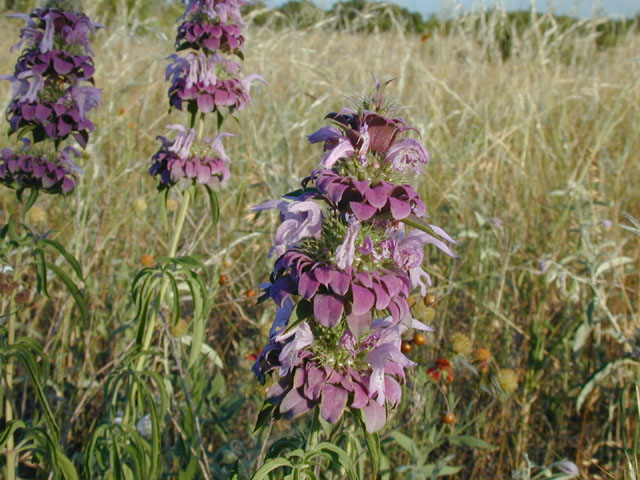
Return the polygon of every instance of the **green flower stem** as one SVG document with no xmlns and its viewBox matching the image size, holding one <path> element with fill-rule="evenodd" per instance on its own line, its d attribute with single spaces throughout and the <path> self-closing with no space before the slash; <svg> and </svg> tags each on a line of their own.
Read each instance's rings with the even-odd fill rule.
<svg viewBox="0 0 640 480">
<path fill-rule="evenodd" d="M 14 370 L 14 366 L 13 357 L 8 357 L 6 365 L 5 382 L 6 386 L 4 411 L 5 417 L 5 424 L 8 425 L 14 418 L 14 411 L 11 401 Z M 8 438 L 6 445 L 6 454 L 5 477 L 8 480 L 15 480 L 17 467 L 17 455 L 13 433 Z M 18 308 L 12 295 L 8 308 L 9 313 L 8 326 L 8 346 L 11 347 L 15 342 L 16 326 L 18 322 Z M 13 272 L 13 281 L 17 283 L 19 279 L 19 268 L 22 258 L 22 253 L 19 246 Z"/>
<path fill-rule="evenodd" d="M 177 248 L 185 221 L 191 196 L 190 190 L 185 190 L 183 194 L 183 199 L 174 230 L 170 245 L 168 256 L 174 258 L 177 252 Z M 146 350 L 149 348 L 155 328 L 156 319 L 157 315 L 152 315 L 144 335 L 141 349 Z M 159 304 L 162 302 L 169 286 L 169 280 L 166 276 L 162 284 L 158 298 Z M 145 355 L 141 355 L 138 359 L 136 366 L 136 371 L 141 371 L 144 365 Z"/>
<path fill-rule="evenodd" d="M 10 393 L 12 389 L 13 377 L 13 358 L 7 359 L 5 380 L 6 384 L 5 401 L 5 423 L 8 425 L 14 419 Z M 6 457 L 5 476 L 7 480 L 16 480 L 17 456 L 13 435 L 12 433 L 6 443 Z M 15 307 L 15 303 L 12 299 L 9 303 L 9 308 L 10 314 L 8 328 L 8 345 L 10 346 L 15 343 L 15 325 L 17 322 L 17 312 L 14 313 Z"/>
<path fill-rule="evenodd" d="M 69 352 L 70 336 L 70 319 L 72 311 L 72 307 L 71 302 L 74 300 L 70 299 L 65 304 L 66 309 L 62 320 L 61 333 L 61 352 Z M 63 384 L 65 373 L 66 362 L 67 356 L 65 355 L 59 355 L 57 361 L 56 371 L 57 383 L 58 385 Z"/>
<path fill-rule="evenodd" d="M 321 426 L 319 419 L 319 407 L 316 407 L 313 412 L 312 422 L 310 427 L 309 434 L 306 444 L 305 451 L 313 450 L 318 443 Z"/>
</svg>

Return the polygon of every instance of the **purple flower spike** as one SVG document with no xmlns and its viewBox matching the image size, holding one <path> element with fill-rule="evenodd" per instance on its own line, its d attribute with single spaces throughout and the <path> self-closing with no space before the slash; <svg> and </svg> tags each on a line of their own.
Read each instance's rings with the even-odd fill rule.
<svg viewBox="0 0 640 480">
<path fill-rule="evenodd" d="M 262 383 L 269 372 L 277 376 L 269 391 L 269 398 L 286 418 L 296 418 L 312 408 L 318 408 L 323 419 L 331 423 L 338 422 L 346 410 L 361 411 L 367 432 L 380 432 L 387 420 L 387 410 L 396 407 L 401 400 L 405 370 L 416 365 L 401 352 L 402 336 L 407 329 L 428 330 L 432 328 L 412 318 L 408 302 L 411 289 L 418 289 L 424 297 L 431 279 L 424 267 L 426 245 L 433 245 L 447 255 L 456 256 L 450 246 L 456 242 L 439 226 L 422 224 L 418 219 L 426 217 L 426 208 L 419 194 L 409 185 L 396 182 L 420 174 L 429 161 L 429 153 L 418 140 L 401 137 L 411 129 L 402 119 L 387 117 L 378 112 L 345 109 L 327 116 L 335 124 L 319 129 L 308 137 L 310 144 L 323 143 L 324 156 L 318 169 L 302 181 L 302 190 L 291 194 L 295 201 L 273 200 L 258 206 L 255 210 L 274 208 L 282 213 L 272 252 L 278 255 L 269 283 L 264 285 L 265 294 L 279 305 L 272 330 L 287 333 L 273 336 L 253 368 Z M 301 321 L 289 331 L 284 330 L 294 310 Z M 378 97 L 374 103 L 379 109 L 384 103 Z M 420 227 L 409 231 L 407 225 Z"/>
<path fill-rule="evenodd" d="M 81 146 L 85 147 L 94 126 L 86 117 L 87 113 L 101 104 L 101 91 L 93 86 L 94 65 L 89 44 L 89 36 L 99 25 L 92 22 L 81 12 L 66 12 L 54 6 L 34 10 L 28 15 L 13 15 L 28 22 L 21 30 L 21 40 L 13 48 L 25 48 L 15 67 L 14 75 L 0 77 L 10 81 L 13 87 L 13 98 L 7 110 L 7 117 L 12 133 L 26 128 L 31 134 L 34 143 L 49 139 L 58 143 L 72 135 Z M 77 54 L 82 50 L 86 54 Z"/>
</svg>

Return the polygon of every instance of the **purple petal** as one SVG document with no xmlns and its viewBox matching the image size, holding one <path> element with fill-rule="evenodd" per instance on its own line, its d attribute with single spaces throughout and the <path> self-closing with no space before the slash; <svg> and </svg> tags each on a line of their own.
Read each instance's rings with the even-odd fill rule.
<svg viewBox="0 0 640 480">
<path fill-rule="evenodd" d="M 330 283 L 332 270 L 328 265 L 322 265 L 314 269 L 314 274 L 316 279 L 322 284 L 326 286 Z"/>
<path fill-rule="evenodd" d="M 368 393 L 365 389 L 361 384 L 357 382 L 353 382 L 354 388 L 354 396 L 353 401 L 350 407 L 357 408 L 362 408 L 366 406 L 369 401 Z"/>
<path fill-rule="evenodd" d="M 309 273 L 303 273 L 299 280 L 298 287 L 298 292 L 303 298 L 309 299 L 313 297 L 317 291 L 319 287 L 320 283 L 315 279 L 313 273 L 311 272 Z"/>
<path fill-rule="evenodd" d="M 55 71 L 59 74 L 64 75 L 68 73 L 72 70 L 73 66 L 73 64 L 57 57 L 53 59 L 53 64 Z"/>
<path fill-rule="evenodd" d="M 375 301 L 375 296 L 370 290 L 366 288 L 356 284 L 352 284 L 353 308 L 353 314 L 358 315 L 362 315 L 371 310 L 374 305 Z"/>
<path fill-rule="evenodd" d="M 365 331 L 367 331 L 370 325 L 372 316 L 371 315 L 371 311 L 367 311 L 365 314 L 359 315 L 352 314 L 346 317 L 346 320 L 350 330 L 356 337 L 360 337 Z"/>
<path fill-rule="evenodd" d="M 457 244 L 457 242 L 452 238 L 440 227 L 436 225 L 430 224 L 429 223 L 429 227 L 439 236 L 451 243 Z"/>
<path fill-rule="evenodd" d="M 370 205 L 362 203 L 354 202 L 350 202 L 349 206 L 350 206 L 351 210 L 360 222 L 367 220 L 376 214 L 377 210 L 376 208 Z M 410 214 L 410 208 L 409 211 Z"/>
<path fill-rule="evenodd" d="M 341 272 L 336 270 L 332 270 L 331 275 L 330 286 L 332 290 L 336 293 L 340 295 L 345 295 L 348 291 L 351 284 L 351 276 L 345 272 Z"/>
<path fill-rule="evenodd" d="M 280 404 L 280 412 L 285 418 L 291 420 L 296 418 L 312 408 L 314 404 L 313 402 L 307 399 L 299 393 L 297 389 L 293 389 L 287 393 Z"/>
<path fill-rule="evenodd" d="M 397 199 L 393 197 L 390 197 L 389 200 L 392 216 L 394 219 L 399 220 L 406 218 L 411 214 L 411 206 L 404 201 Z"/>
<path fill-rule="evenodd" d="M 362 408 L 364 415 L 364 420 L 367 432 L 374 433 L 382 429 L 386 422 L 386 410 L 384 406 L 380 406 L 374 401 L 370 401 L 367 405 Z"/>
<path fill-rule="evenodd" d="M 376 282 L 373 282 L 373 289 L 375 293 L 376 299 L 376 309 L 381 310 L 385 309 L 388 305 L 391 299 L 391 298 L 383 286 Z"/>
<path fill-rule="evenodd" d="M 35 109 L 35 117 L 42 123 L 44 123 L 51 113 L 51 109 L 42 105 L 38 104 Z M 23 108 L 23 112 L 24 114 L 24 110 Z M 26 119 L 26 114 L 25 117 Z"/>
<path fill-rule="evenodd" d="M 336 296 L 332 295 L 325 295 L 319 294 L 314 297 L 314 301 L 313 305 L 314 309 L 314 315 L 319 322 L 326 327 L 333 327 L 338 324 L 343 313 L 344 309 L 344 302 Z"/>
<path fill-rule="evenodd" d="M 320 407 L 320 411 L 323 418 L 330 423 L 334 424 L 340 419 L 346 406 L 348 394 L 342 388 L 331 385 L 325 385 L 322 389 L 322 397 Z"/>
<path fill-rule="evenodd" d="M 342 136 L 339 130 L 332 126 L 327 126 L 322 128 L 321 128 L 312 134 L 307 136 L 309 142 L 313 144 L 316 143 L 323 142 L 331 138 L 338 138 Z"/>
<path fill-rule="evenodd" d="M 207 93 L 197 93 L 197 104 L 198 108 L 201 112 L 206 113 L 211 112 L 214 108 L 215 105 L 213 97 Z"/>
<path fill-rule="evenodd" d="M 402 391 L 401 387 L 397 381 L 392 377 L 387 375 L 384 380 L 385 384 L 385 395 L 390 404 L 394 406 L 397 405 L 400 400 L 402 395 Z"/>
<path fill-rule="evenodd" d="M 382 184 L 374 188 L 371 188 L 366 191 L 364 195 L 368 202 L 373 206 L 379 209 L 383 208 L 386 204 L 388 197 L 389 190 L 386 185 Z"/>
<path fill-rule="evenodd" d="M 314 400 L 318 399 L 326 378 L 325 373 L 320 369 L 312 365 L 307 372 L 307 381 L 303 388 L 304 388 L 304 395 Z"/>
<path fill-rule="evenodd" d="M 348 139 L 343 139 L 326 155 L 321 163 L 322 168 L 330 169 L 339 159 L 348 157 L 354 153 L 354 149 L 351 143 Z"/>
</svg>

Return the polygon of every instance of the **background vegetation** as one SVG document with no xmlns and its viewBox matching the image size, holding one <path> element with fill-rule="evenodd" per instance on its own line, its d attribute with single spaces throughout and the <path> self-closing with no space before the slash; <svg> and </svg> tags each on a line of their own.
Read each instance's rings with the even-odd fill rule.
<svg viewBox="0 0 640 480">
<path fill-rule="evenodd" d="M 247 208 L 291 189 L 321 158 L 320 148 L 309 145 L 304 136 L 322 126 L 325 113 L 342 107 L 372 86 L 371 78 L 396 79 L 389 88 L 408 123 L 417 127 L 433 159 L 419 190 L 434 220 L 460 241 L 457 261 L 430 251 L 429 270 L 435 279 L 436 313 L 416 307 L 415 314 L 429 318 L 438 331 L 409 355 L 419 364 L 405 385 L 404 404 L 383 434 L 383 449 L 389 460 L 382 478 L 421 478 L 449 474 L 459 478 L 531 478 L 565 457 L 578 465 L 582 478 L 638 478 L 638 409 L 636 403 L 639 347 L 640 232 L 631 217 L 640 218 L 640 39 L 637 22 L 581 20 L 498 11 L 464 15 L 449 21 L 424 20 L 395 8 L 380 8 L 353 0 L 323 14 L 302 1 L 268 13 L 259 5 L 249 13 L 244 71 L 261 73 L 271 84 L 256 89 L 250 109 L 223 128 L 238 135 L 226 144 L 233 162 L 231 180 L 221 196 L 221 221 L 213 231 L 204 197 L 189 215 L 184 248 L 194 244 L 220 285 L 206 331 L 206 342 L 212 349 L 185 380 L 192 392 L 214 478 L 226 478 L 237 459 L 241 479 L 254 470 L 263 446 L 304 429 L 305 418 L 294 424 L 280 422 L 251 436 L 264 393 L 250 372 L 251 360 L 266 342 L 274 307 L 255 303 L 258 284 L 267 279 L 272 263 L 266 256 L 276 223 L 274 216 L 251 214 Z M 166 112 L 165 58 L 172 50 L 177 6 L 124 0 L 86 4 L 90 16 L 107 25 L 93 39 L 97 67 L 96 84 L 104 89 L 104 106 L 94 118 L 97 129 L 83 160 L 84 173 L 79 188 L 63 202 L 42 196 L 37 203 L 47 214 L 38 227 L 62 243 L 81 261 L 90 316 L 83 322 L 62 286 L 52 281 L 49 298 L 29 303 L 19 334 L 37 339 L 53 363 L 45 391 L 63 429 L 61 441 L 66 454 L 80 467 L 90 434 L 111 412 L 104 400 L 110 372 L 125 367 L 123 355 L 135 337 L 134 303 L 128 292 L 143 254 L 161 255 L 168 249 L 161 218 L 162 199 L 147 172 L 158 134 L 180 117 Z M 440 418 L 448 409 L 427 371 L 440 356 L 451 360 L 454 380 L 440 383 L 457 418 L 450 426 Z M 8 49 L 18 39 L 19 20 L 0 18 L 0 72 L 10 73 L 17 56 Z M 190 445 L 183 439 L 163 436 L 167 478 L 176 478 Z M 184 424 L 181 408 L 188 400 L 177 390 L 165 412 L 167 424 Z M 171 380 L 181 374 L 159 351 L 156 369 Z M 3 223 L 16 206 L 12 192 L 4 188 L 0 198 Z M 38 407 L 24 380 L 23 416 L 37 415 Z M 26 457 L 21 474 L 25 478 L 47 478 L 48 473 L 29 467 Z M 503 383 L 505 369 L 516 371 L 517 385 Z M 3 83 L 0 104 L 8 105 L 11 88 Z M 458 332 L 466 334 L 473 346 L 461 348 Z M 478 347 L 490 351 L 491 360 L 478 356 Z"/>
</svg>

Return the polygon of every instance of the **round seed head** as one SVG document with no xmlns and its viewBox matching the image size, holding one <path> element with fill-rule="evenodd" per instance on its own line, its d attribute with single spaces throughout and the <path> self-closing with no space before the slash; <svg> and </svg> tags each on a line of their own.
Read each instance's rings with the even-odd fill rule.
<svg viewBox="0 0 640 480">
<path fill-rule="evenodd" d="M 154 265 L 155 261 L 154 257 L 152 255 L 146 254 L 142 254 L 140 260 L 141 263 L 143 267 L 151 267 Z"/>
<path fill-rule="evenodd" d="M 17 305 L 24 305 L 28 303 L 30 299 L 30 295 L 29 291 L 21 291 L 15 295 L 15 301 Z"/>
<path fill-rule="evenodd" d="M 478 361 L 485 362 L 491 359 L 492 355 L 491 355 L 490 351 L 484 348 L 477 348 L 475 352 L 475 356 Z"/>
<path fill-rule="evenodd" d="M 173 212 L 176 210 L 178 206 L 178 202 L 173 198 L 168 198 L 166 201 L 166 207 L 168 211 Z"/>
<path fill-rule="evenodd" d="M 420 333 L 415 333 L 414 337 L 413 338 L 413 343 L 419 346 L 421 346 L 425 344 L 426 342 L 426 337 L 424 334 Z"/>
<path fill-rule="evenodd" d="M 430 307 L 435 307 L 437 303 L 437 296 L 432 293 L 428 293 L 424 298 L 423 302 L 425 306 Z"/>
<path fill-rule="evenodd" d="M 472 342 L 468 336 L 460 332 L 457 332 L 452 335 L 451 340 L 453 351 L 458 354 L 463 355 L 469 355 L 472 351 Z"/>
<path fill-rule="evenodd" d="M 188 324 L 186 320 L 180 318 L 175 326 L 172 326 L 171 331 L 172 335 L 175 337 L 179 337 L 183 335 L 187 332 L 188 328 Z"/>
<path fill-rule="evenodd" d="M 146 211 L 148 207 L 148 206 L 144 198 L 140 197 L 138 197 L 134 202 L 134 207 L 137 212 L 141 213 Z"/>
<path fill-rule="evenodd" d="M 27 216 L 28 221 L 35 224 L 41 224 L 45 223 L 47 219 L 47 215 L 46 211 L 42 208 L 36 205 L 34 206 L 28 211 Z"/>
<path fill-rule="evenodd" d="M 514 393 L 518 388 L 518 375 L 514 370 L 510 369 L 502 369 L 497 373 L 496 378 L 498 383 L 500 387 L 506 394 L 510 395 Z"/>
<path fill-rule="evenodd" d="M 448 412 L 443 414 L 441 418 L 442 422 L 448 425 L 455 423 L 456 419 L 456 415 L 452 412 Z"/>
</svg>

